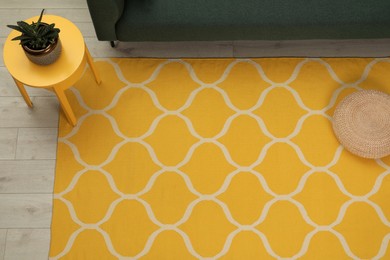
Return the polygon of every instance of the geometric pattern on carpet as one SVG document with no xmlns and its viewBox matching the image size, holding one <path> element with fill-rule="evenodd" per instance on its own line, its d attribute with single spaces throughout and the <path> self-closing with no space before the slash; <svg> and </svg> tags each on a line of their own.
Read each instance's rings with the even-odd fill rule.
<svg viewBox="0 0 390 260">
<path fill-rule="evenodd" d="M 92 73 L 88 68 L 79 82 L 66 93 L 78 120 L 78 125 L 72 129 L 61 112 L 60 119 L 54 198 L 50 259 L 326 259 L 390 259 L 390 157 L 374 160 L 359 158 L 344 150 L 333 134 L 331 122 L 335 106 L 347 95 L 363 89 L 374 89 L 390 93 L 390 59 L 346 58 L 175 59 L 97 59 L 96 64 L 103 81 L 100 86 L 95 83 Z"/>
</svg>

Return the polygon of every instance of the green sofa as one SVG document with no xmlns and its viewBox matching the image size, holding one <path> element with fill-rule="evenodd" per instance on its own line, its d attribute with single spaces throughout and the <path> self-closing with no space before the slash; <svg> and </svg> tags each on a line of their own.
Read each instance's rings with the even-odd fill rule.
<svg viewBox="0 0 390 260">
<path fill-rule="evenodd" d="M 98 39 L 104 41 L 208 41 L 231 40 L 284 40 L 307 39 L 353 39 L 376 38 L 390 38 L 390 0 L 87 0 L 89 9 Z"/>
</svg>

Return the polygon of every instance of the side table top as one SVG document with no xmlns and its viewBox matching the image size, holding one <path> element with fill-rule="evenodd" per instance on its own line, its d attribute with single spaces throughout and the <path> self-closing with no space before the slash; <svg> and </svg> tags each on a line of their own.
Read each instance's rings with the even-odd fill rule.
<svg viewBox="0 0 390 260">
<path fill-rule="evenodd" d="M 52 64 L 44 66 L 35 64 L 29 61 L 18 41 L 11 41 L 11 39 L 21 34 L 13 29 L 5 41 L 3 52 L 4 64 L 12 76 L 19 81 L 26 85 L 34 87 L 49 87 L 63 83 L 66 84 L 79 69 L 85 60 L 84 56 L 85 50 L 85 45 L 83 37 L 80 31 L 73 23 L 66 19 L 55 15 L 44 15 L 42 21 L 50 24 L 55 22 L 55 26 L 61 30 L 59 35 L 62 45 L 62 51 L 57 61 Z M 40 16 L 35 16 L 26 20 L 27 23 L 36 22 Z M 74 82 L 69 83 L 73 84 Z"/>
</svg>

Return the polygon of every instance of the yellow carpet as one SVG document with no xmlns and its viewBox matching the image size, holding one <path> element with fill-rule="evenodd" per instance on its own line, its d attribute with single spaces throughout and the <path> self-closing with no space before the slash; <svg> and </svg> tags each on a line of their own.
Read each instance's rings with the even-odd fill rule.
<svg viewBox="0 0 390 260">
<path fill-rule="evenodd" d="M 277 58 L 273 59 L 196 59 L 174 60 L 150 59 L 110 59 L 96 61 L 104 83 L 98 87 L 89 69 L 68 95 L 79 121 L 75 128 L 70 127 L 62 114 L 60 121 L 50 256 L 53 259 L 165 259 L 170 260 L 201 259 L 356 259 L 390 259 L 390 157 L 379 160 L 362 159 L 352 155 L 341 147 L 332 132 L 331 121 L 335 106 L 345 96 L 360 89 L 375 89 L 390 93 L 390 59 L 320 59 Z"/>
</svg>

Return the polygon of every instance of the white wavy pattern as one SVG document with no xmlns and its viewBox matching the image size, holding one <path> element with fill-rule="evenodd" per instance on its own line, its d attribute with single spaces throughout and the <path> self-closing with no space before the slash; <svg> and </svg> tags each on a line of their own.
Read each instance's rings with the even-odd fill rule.
<svg viewBox="0 0 390 260">
<path fill-rule="evenodd" d="M 143 82 L 135 84 L 126 80 L 118 64 L 109 59 L 101 59 L 113 66 L 120 80 L 124 82 L 127 86 L 119 90 L 108 106 L 100 110 L 93 110 L 87 106 L 77 88 L 72 90 L 81 106 L 89 112 L 79 118 L 79 123 L 68 135 L 58 140 L 69 146 L 73 153 L 75 158 L 84 168 L 76 174 L 67 188 L 61 192 L 54 195 L 54 198 L 64 202 L 70 213 L 72 220 L 80 226 L 70 237 L 63 251 L 55 257 L 51 257 L 52 260 L 59 259 L 70 251 L 77 237 L 83 230 L 93 229 L 101 233 L 111 254 L 119 259 L 137 259 L 147 254 L 151 248 L 157 236 L 165 230 L 173 230 L 181 236 L 189 252 L 198 259 L 217 259 L 227 253 L 236 235 L 242 231 L 251 231 L 259 237 L 268 253 L 276 259 L 298 259 L 307 252 L 312 238 L 317 232 L 328 231 L 335 235 L 339 240 L 346 254 L 353 259 L 360 259 L 351 250 L 346 240 L 342 234 L 332 228 L 341 223 L 349 207 L 356 202 L 365 202 L 373 208 L 384 225 L 390 228 L 390 223 L 379 206 L 368 199 L 380 189 L 383 179 L 390 174 L 390 167 L 380 160 L 376 162 L 386 170 L 378 176 L 372 190 L 366 194 L 361 196 L 354 195 L 347 191 L 338 175 L 329 169 L 338 162 L 343 148 L 338 147 L 331 162 L 327 165 L 320 167 L 311 164 L 305 157 L 299 146 L 291 141 L 300 131 L 305 120 L 312 115 L 320 115 L 331 120 L 326 111 L 333 107 L 339 95 L 345 89 L 350 88 L 361 89 L 357 86 L 366 79 L 373 66 L 379 62 L 390 62 L 390 59 L 375 59 L 367 65 L 360 79 L 353 83 L 344 83 L 336 74 L 328 63 L 321 59 L 304 59 L 297 65 L 289 79 L 283 83 L 276 83 L 269 79 L 259 64 L 249 59 L 236 59 L 229 64 L 220 79 L 211 84 L 206 84 L 198 78 L 190 64 L 182 60 L 174 59 L 164 61 L 155 69 L 150 78 Z M 151 221 L 159 227 L 148 239 L 143 249 L 137 255 L 129 256 L 122 256 L 114 248 L 109 234 L 99 226 L 109 220 L 117 205 L 123 200 L 135 200 L 143 205 Z M 228 221 L 237 228 L 228 235 L 223 247 L 218 254 L 211 257 L 202 256 L 195 250 L 188 235 L 178 227 L 189 219 L 195 206 L 202 201 L 211 201 L 220 206 Z M 274 251 L 265 234 L 254 228 L 265 220 L 270 209 L 277 201 L 287 201 L 296 206 L 305 222 L 314 229 L 306 235 L 299 251 L 294 255 L 286 258 L 280 256 Z M 111 175 L 102 168 L 112 161 L 121 147 L 130 142 L 137 142 L 145 147 L 154 163 L 161 167 L 160 171 L 155 172 L 149 180 L 144 189 L 135 194 L 125 194 L 118 189 Z M 65 194 L 72 191 L 81 176 L 89 170 L 96 170 L 105 176 L 112 190 L 121 197 L 111 204 L 105 216 L 99 222 L 92 224 L 83 223 L 78 217 L 72 203 L 64 198 Z M 181 219 L 174 224 L 167 225 L 159 221 L 155 216 L 150 205 L 139 197 L 152 189 L 155 182 L 166 171 L 174 172 L 183 179 L 189 191 L 199 198 L 190 203 Z M 304 190 L 307 179 L 317 172 L 324 172 L 332 178 L 341 192 L 350 198 L 340 208 L 338 215 L 334 222 L 328 225 L 318 225 L 309 216 L 304 206 L 292 197 Z M 256 177 L 264 190 L 274 198 L 266 203 L 258 219 L 250 225 L 243 225 L 234 219 L 226 204 L 216 197 L 227 190 L 233 178 L 242 171 L 250 172 Z M 274 144 L 281 142 L 290 145 L 295 151 L 302 163 L 310 168 L 301 178 L 295 190 L 288 194 L 277 194 L 270 188 L 262 174 L 253 168 L 263 161 L 269 148 Z M 204 143 L 213 143 L 221 150 L 227 162 L 236 168 L 225 179 L 219 190 L 212 194 L 204 195 L 195 189 L 189 177 L 179 168 L 189 162 L 195 150 Z M 148 93 L 153 103 L 163 114 L 155 118 L 150 127 L 143 135 L 136 138 L 130 138 L 121 132 L 115 119 L 106 112 L 115 107 L 122 94 L 131 88 L 139 88 Z M 68 139 L 76 134 L 85 120 L 90 116 L 96 114 L 101 115 L 108 119 L 112 125 L 114 133 L 124 139 L 115 146 L 104 162 L 99 165 L 90 165 L 81 158 L 77 146 Z M 152 146 L 143 140 L 153 133 L 161 120 L 170 115 L 176 115 L 184 121 L 190 133 L 200 141 L 192 145 L 185 157 L 181 162 L 173 166 L 164 165 L 158 158 Z M 255 162 L 248 166 L 242 166 L 233 160 L 228 150 L 218 139 L 227 133 L 233 120 L 241 115 L 246 115 L 256 120 L 261 131 L 272 140 L 264 146 Z M 290 135 L 284 138 L 277 138 L 269 132 L 264 121 L 253 112 L 262 105 L 268 94 L 275 88 L 284 88 L 292 94 L 297 104 L 307 113 L 298 120 L 296 127 Z M 190 119 L 180 113 L 190 106 L 200 91 L 207 88 L 214 89 L 222 96 L 227 106 L 236 113 L 228 118 L 220 132 L 211 138 L 204 138 L 196 132 Z M 302 67 L 309 62 L 316 62 L 323 65 L 327 70 L 329 74 L 340 86 L 334 93 L 327 106 L 320 110 L 313 110 L 306 106 L 297 92 L 289 86 L 298 76 Z M 157 78 L 163 67 L 171 63 L 180 63 L 184 65 L 193 81 L 200 85 L 192 92 L 183 106 L 176 110 L 169 110 L 161 105 L 155 92 L 146 86 Z M 241 110 L 232 104 L 228 94 L 217 85 L 225 81 L 232 69 L 239 63 L 249 63 L 255 68 L 262 79 L 270 85 L 261 94 L 256 104 L 247 110 Z M 373 259 L 380 259 L 386 253 L 390 238 L 390 232 L 383 239 L 379 250 Z"/>
</svg>

